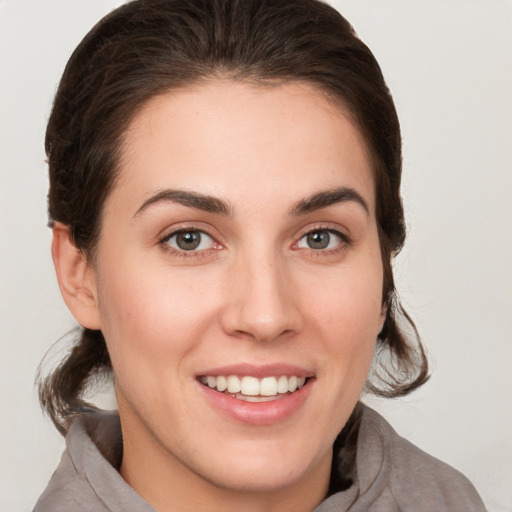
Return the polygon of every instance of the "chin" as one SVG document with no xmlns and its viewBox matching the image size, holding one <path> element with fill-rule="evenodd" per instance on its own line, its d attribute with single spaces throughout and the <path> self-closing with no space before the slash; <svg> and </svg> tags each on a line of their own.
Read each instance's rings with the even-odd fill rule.
<svg viewBox="0 0 512 512">
<path fill-rule="evenodd" d="M 247 450 L 226 447 L 231 452 L 231 456 L 212 454 L 208 466 L 197 472 L 200 477 L 209 481 L 217 487 L 245 493 L 273 493 L 300 484 L 318 470 L 323 473 L 330 472 L 332 453 L 330 446 L 323 450 L 320 456 L 310 448 L 305 452 L 295 445 L 284 443 L 277 447 L 271 443 L 259 443 L 258 447 L 252 446 Z M 306 442 L 308 436 L 304 436 Z"/>
<path fill-rule="evenodd" d="M 308 472 L 305 468 L 299 468 L 288 465 L 278 466 L 253 467 L 250 461 L 245 461 L 244 467 L 230 468 L 223 470 L 215 469 L 215 474 L 210 475 L 209 481 L 217 487 L 245 493 L 274 493 L 298 484 L 304 479 Z"/>
</svg>

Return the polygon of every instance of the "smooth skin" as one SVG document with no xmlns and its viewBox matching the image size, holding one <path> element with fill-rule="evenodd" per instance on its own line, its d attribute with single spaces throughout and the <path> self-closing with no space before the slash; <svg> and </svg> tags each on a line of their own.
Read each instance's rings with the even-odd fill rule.
<svg viewBox="0 0 512 512">
<path fill-rule="evenodd" d="M 124 441 L 121 476 L 158 511 L 311 511 L 325 496 L 329 481 L 333 441 L 351 414 L 364 386 L 385 312 L 382 306 L 382 269 L 376 220 L 373 174 L 364 139 L 344 111 L 311 86 L 299 83 L 265 86 L 216 80 L 154 97 L 137 114 L 124 137 L 119 179 L 106 201 L 95 261 L 89 262 L 73 247 L 67 227 L 58 223 L 54 229 L 53 254 L 62 294 L 80 325 L 103 331 L 111 357 Z M 308 396 L 292 414 L 270 425 L 245 424 L 228 416 L 207 401 L 197 377 L 212 368 L 249 363 L 253 365 L 290 364 L 310 373 Z"/>
</svg>

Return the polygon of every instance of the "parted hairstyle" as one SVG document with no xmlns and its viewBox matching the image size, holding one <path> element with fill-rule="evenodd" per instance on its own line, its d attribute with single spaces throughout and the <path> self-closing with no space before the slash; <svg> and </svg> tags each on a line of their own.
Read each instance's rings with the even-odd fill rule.
<svg viewBox="0 0 512 512">
<path fill-rule="evenodd" d="M 378 64 L 370 50 L 356 35 L 350 24 L 333 8 L 320 0 L 134 0 L 105 16 L 85 37 L 71 56 L 58 87 L 47 128 L 45 146 L 49 167 L 49 223 L 60 222 L 69 227 L 73 242 L 89 261 L 93 264 L 105 201 L 116 182 L 123 136 L 130 122 L 146 102 L 155 95 L 218 78 L 265 85 L 293 82 L 307 83 L 343 109 L 361 132 L 371 158 L 376 195 L 376 215 L 383 268 L 382 303 L 388 310 L 365 389 L 379 396 L 394 397 L 407 394 L 428 380 L 428 361 L 414 324 L 401 307 L 395 289 L 391 261 L 405 243 L 405 225 L 400 190 L 402 164 L 400 127 L 394 104 Z M 84 393 L 98 376 L 111 374 L 112 368 L 102 331 L 81 328 L 72 350 L 48 376 L 39 378 L 39 393 L 42 406 L 61 433 L 65 433 L 74 415 L 94 408 L 84 398 Z"/>
</svg>

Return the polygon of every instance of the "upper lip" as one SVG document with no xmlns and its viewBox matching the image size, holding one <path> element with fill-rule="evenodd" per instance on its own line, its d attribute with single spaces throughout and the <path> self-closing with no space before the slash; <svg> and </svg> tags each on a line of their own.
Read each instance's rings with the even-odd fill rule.
<svg viewBox="0 0 512 512">
<path fill-rule="evenodd" d="M 314 372 L 298 366 L 285 363 L 277 363 L 261 365 L 256 365 L 247 363 L 222 366 L 208 369 L 197 373 L 196 377 L 205 376 L 227 376 L 231 375 L 242 376 L 252 376 L 257 378 L 261 378 L 273 376 L 280 376 L 285 375 L 290 376 L 305 377 L 305 378 L 314 376 Z"/>
</svg>

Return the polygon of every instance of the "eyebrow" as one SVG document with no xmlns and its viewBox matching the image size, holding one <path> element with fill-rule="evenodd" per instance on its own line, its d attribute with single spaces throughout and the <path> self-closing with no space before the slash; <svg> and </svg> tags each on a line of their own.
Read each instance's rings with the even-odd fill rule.
<svg viewBox="0 0 512 512">
<path fill-rule="evenodd" d="M 171 189 L 167 189 L 158 192 L 146 200 L 134 214 L 135 217 L 142 213 L 150 207 L 156 204 L 168 202 L 180 204 L 189 207 L 198 209 L 206 212 L 228 216 L 232 216 L 232 208 L 227 202 L 215 197 L 191 191 Z M 350 202 L 354 202 L 362 206 L 368 215 L 369 213 L 369 208 L 367 203 L 361 195 L 354 189 L 346 187 L 339 187 L 339 188 L 322 191 L 313 194 L 301 200 L 289 209 L 290 216 L 298 216 L 339 203 Z"/>
<path fill-rule="evenodd" d="M 167 202 L 177 203 L 185 206 L 194 208 L 208 212 L 227 216 L 232 215 L 232 208 L 225 202 L 220 199 L 210 196 L 191 191 L 167 189 L 156 193 L 144 202 L 136 212 L 134 216 L 135 217 L 142 213 L 150 207 L 158 203 Z"/>
<path fill-rule="evenodd" d="M 317 192 L 295 204 L 290 210 L 290 214 L 293 216 L 298 216 L 339 203 L 350 202 L 354 202 L 363 207 L 368 215 L 370 212 L 368 204 L 365 200 L 355 189 L 346 187 L 340 187 L 334 189 Z"/>
</svg>

